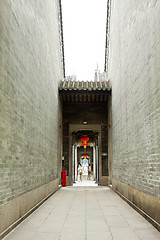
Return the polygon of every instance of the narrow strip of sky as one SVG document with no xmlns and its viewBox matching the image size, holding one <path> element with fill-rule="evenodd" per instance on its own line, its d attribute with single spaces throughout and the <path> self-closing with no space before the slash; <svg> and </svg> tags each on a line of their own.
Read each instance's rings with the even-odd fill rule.
<svg viewBox="0 0 160 240">
<path fill-rule="evenodd" d="M 106 27 L 107 0 L 62 0 L 63 31 L 64 37 L 64 48 L 66 77 L 75 74 L 78 80 L 94 80 L 94 73 L 98 63 L 99 68 L 102 73 L 104 71 L 105 49 Z"/>
</svg>

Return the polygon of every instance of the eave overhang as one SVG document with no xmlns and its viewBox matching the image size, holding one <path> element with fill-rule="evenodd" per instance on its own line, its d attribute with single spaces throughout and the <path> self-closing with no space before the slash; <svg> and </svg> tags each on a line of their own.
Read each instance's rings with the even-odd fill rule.
<svg viewBox="0 0 160 240">
<path fill-rule="evenodd" d="M 106 102 L 107 100 L 108 95 L 111 93 L 111 87 L 109 81 L 100 81 L 96 82 L 90 81 L 68 81 L 64 80 L 66 81 L 61 81 L 59 85 L 59 91 L 60 97 L 63 102 Z"/>
</svg>

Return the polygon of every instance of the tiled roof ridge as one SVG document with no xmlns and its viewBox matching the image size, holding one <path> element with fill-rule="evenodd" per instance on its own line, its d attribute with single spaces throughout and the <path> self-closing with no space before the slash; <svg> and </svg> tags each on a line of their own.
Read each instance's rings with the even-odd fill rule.
<svg viewBox="0 0 160 240">
<path fill-rule="evenodd" d="M 110 91 L 111 89 L 111 85 L 109 80 L 107 81 L 103 81 L 103 80 L 95 82 L 96 81 L 77 81 L 73 80 L 75 81 L 67 80 L 62 80 L 61 82 L 60 80 L 59 86 L 59 90 L 82 90 L 86 91 L 86 90 L 90 91 L 97 90 L 101 90 L 105 91 L 106 90 Z"/>
</svg>

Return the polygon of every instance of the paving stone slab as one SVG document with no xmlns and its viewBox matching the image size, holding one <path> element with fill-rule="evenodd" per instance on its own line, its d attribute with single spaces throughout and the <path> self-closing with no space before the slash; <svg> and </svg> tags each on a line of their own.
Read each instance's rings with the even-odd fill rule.
<svg viewBox="0 0 160 240">
<path fill-rule="evenodd" d="M 62 188 L 52 196 L 39 208 L 8 235 L 3 239 L 8 240 L 39 240 L 43 239 L 52 240 L 93 240 L 95 239 L 102 240 L 160 240 L 160 233 L 140 215 L 118 196 L 108 187 L 92 187 L 87 186 L 79 187 L 73 187 L 68 187 Z"/>
</svg>

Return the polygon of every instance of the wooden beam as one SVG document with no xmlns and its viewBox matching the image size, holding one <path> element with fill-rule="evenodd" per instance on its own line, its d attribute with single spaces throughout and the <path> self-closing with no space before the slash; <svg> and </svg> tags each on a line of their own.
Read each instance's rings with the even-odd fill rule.
<svg viewBox="0 0 160 240">
<path fill-rule="evenodd" d="M 71 95 L 67 94 L 67 101 L 70 102 L 70 96 Z"/>
<path fill-rule="evenodd" d="M 100 101 L 103 102 L 103 94 L 101 94 L 100 97 Z"/>
<path fill-rule="evenodd" d="M 78 95 L 76 93 L 75 97 L 75 101 L 78 102 Z"/>
<path fill-rule="evenodd" d="M 82 95 L 80 93 L 79 98 L 80 102 L 82 102 Z"/>
<path fill-rule="evenodd" d="M 71 97 L 71 101 L 74 102 L 74 95 L 72 93 Z"/>
<path fill-rule="evenodd" d="M 96 98 L 96 102 L 100 101 L 99 100 L 99 95 L 97 93 Z"/>
<path fill-rule="evenodd" d="M 66 102 L 66 95 L 65 94 L 61 95 L 63 96 L 63 101 Z"/>
<path fill-rule="evenodd" d="M 107 95 L 108 97 L 107 93 L 104 97 L 104 100 L 106 103 L 107 99 Z"/>
</svg>

